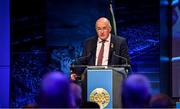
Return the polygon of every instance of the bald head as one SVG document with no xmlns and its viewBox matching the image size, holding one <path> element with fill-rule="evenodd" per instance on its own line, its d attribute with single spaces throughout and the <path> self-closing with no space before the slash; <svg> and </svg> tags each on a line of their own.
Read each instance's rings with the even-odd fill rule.
<svg viewBox="0 0 180 109">
<path fill-rule="evenodd" d="M 96 28 L 98 23 L 103 23 L 107 24 L 107 25 L 111 30 L 111 25 L 109 20 L 107 18 L 103 17 L 99 18 L 96 22 Z"/>
<path fill-rule="evenodd" d="M 104 17 L 99 18 L 96 22 L 96 31 L 99 39 L 100 38 L 102 40 L 106 40 L 108 38 L 111 31 L 111 27 L 110 23 L 108 19 Z"/>
</svg>

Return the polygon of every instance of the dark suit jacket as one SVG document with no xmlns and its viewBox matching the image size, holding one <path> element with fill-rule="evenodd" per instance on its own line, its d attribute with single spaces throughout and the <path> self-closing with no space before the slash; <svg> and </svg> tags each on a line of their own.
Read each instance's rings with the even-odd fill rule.
<svg viewBox="0 0 180 109">
<path fill-rule="evenodd" d="M 126 64 L 126 61 L 124 59 L 117 57 L 120 56 L 121 56 L 127 59 L 128 65 L 130 62 L 128 53 L 128 49 L 127 44 L 125 38 L 119 37 L 120 36 L 115 36 L 111 34 L 111 38 L 109 54 L 108 64 L 109 66 L 114 65 L 119 65 Z M 94 37 L 92 37 L 86 40 L 84 44 L 83 53 L 81 58 L 79 58 L 78 62 L 75 64 L 84 65 L 90 65 L 94 66 L 95 64 L 96 56 L 96 52 L 98 37 L 96 36 Z M 82 90 L 83 95 L 83 99 L 86 101 L 87 100 L 86 95 L 87 97 L 87 88 L 86 84 L 87 86 L 86 80 L 88 79 L 86 78 L 87 76 L 85 72 L 84 78 L 82 83 L 82 87 L 83 91 Z M 81 75 L 85 68 L 76 68 L 76 70 L 75 72 L 79 75 Z M 106 52 L 106 51 L 107 50 L 103 51 Z M 115 53 L 116 55 L 113 54 Z M 119 56 L 116 56 L 117 55 Z"/>
<path fill-rule="evenodd" d="M 119 65 L 126 64 L 126 63 L 125 59 L 123 59 L 117 56 L 121 56 L 127 59 L 128 64 L 130 64 L 129 56 L 128 53 L 128 49 L 127 44 L 125 38 L 124 38 L 117 36 L 111 34 L 111 40 L 110 45 L 109 56 L 108 65 Z M 97 37 L 92 37 L 86 40 L 85 43 L 82 56 L 85 57 L 81 63 L 81 64 L 88 65 L 95 65 L 96 53 L 97 43 L 98 37 L 96 36 Z M 116 55 L 113 54 L 115 53 Z"/>
</svg>

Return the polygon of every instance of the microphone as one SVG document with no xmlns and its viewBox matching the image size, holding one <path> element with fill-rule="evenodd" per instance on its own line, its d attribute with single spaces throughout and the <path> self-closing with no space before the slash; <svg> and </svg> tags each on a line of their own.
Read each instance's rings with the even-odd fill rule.
<svg viewBox="0 0 180 109">
<path fill-rule="evenodd" d="M 81 62 L 82 61 L 84 61 L 90 57 L 91 55 L 91 51 L 88 55 L 80 57 L 77 59 Z"/>
<path fill-rule="evenodd" d="M 75 59 L 72 65 L 73 67 L 74 65 L 74 64 L 80 67 L 84 67 L 87 66 L 82 64 L 84 64 L 84 60 L 85 62 L 87 58 L 88 59 L 91 55 L 91 53 L 90 51 L 88 55 L 82 56 L 78 58 Z M 87 63 L 86 62 L 86 64 L 87 64 Z"/>
<path fill-rule="evenodd" d="M 125 64 L 119 66 L 121 66 L 126 68 L 130 68 L 130 65 L 128 63 L 127 58 L 124 57 L 116 54 L 114 50 L 113 53 L 113 55 L 124 60 L 125 60 Z"/>
<path fill-rule="evenodd" d="M 113 51 L 113 55 L 124 60 L 125 60 L 126 64 L 118 65 L 116 66 L 118 67 L 124 67 L 125 68 L 125 72 L 128 73 L 129 71 L 130 68 L 130 71 L 132 71 L 131 67 L 128 63 L 127 60 L 128 59 L 122 56 L 117 55 L 115 52 L 116 51 Z M 117 65 L 113 65 L 115 66 Z"/>
<path fill-rule="evenodd" d="M 92 52 L 95 51 L 96 47 L 97 46 L 93 47 L 89 52 L 88 55 L 82 56 L 78 58 L 75 58 L 72 62 L 70 68 L 70 69 L 74 70 L 73 69 L 75 70 L 76 68 L 79 69 L 83 68 L 87 68 L 88 64 L 88 62 L 87 62 L 89 57 L 93 55 L 91 54 L 95 54 Z"/>
<path fill-rule="evenodd" d="M 74 61 L 73 59 L 74 63 L 73 61 L 70 67 L 71 77 L 74 73 L 76 75 L 75 79 L 76 77 L 76 80 L 80 81 L 81 79 L 81 74 L 85 71 L 83 70 L 87 67 L 87 63 L 85 63 L 83 62 L 88 60 L 87 59 L 91 56 L 91 52 L 88 53 L 90 54 L 83 56 L 82 56 L 78 58 L 77 57 Z"/>
</svg>

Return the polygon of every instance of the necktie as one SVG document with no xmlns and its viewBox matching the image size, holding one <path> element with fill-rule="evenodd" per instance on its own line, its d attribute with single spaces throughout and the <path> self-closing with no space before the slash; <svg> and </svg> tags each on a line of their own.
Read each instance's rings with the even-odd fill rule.
<svg viewBox="0 0 180 109">
<path fill-rule="evenodd" d="M 97 65 L 102 65 L 103 56 L 104 52 L 104 45 L 105 41 L 100 42 L 102 43 L 102 44 L 98 57 Z"/>
</svg>

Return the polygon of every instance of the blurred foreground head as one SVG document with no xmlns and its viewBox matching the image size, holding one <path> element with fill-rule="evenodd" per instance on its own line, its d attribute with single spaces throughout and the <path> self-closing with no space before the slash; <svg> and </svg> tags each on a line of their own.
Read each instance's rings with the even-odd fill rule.
<svg viewBox="0 0 180 109">
<path fill-rule="evenodd" d="M 131 75 L 124 81 L 122 89 L 122 104 L 124 108 L 141 108 L 148 107 L 149 101 L 150 101 L 151 93 L 150 95 L 151 90 L 150 86 L 150 82 L 145 76 L 137 74 L 132 74 L 134 75 Z"/>
<path fill-rule="evenodd" d="M 80 107 L 80 106 L 82 102 L 82 91 L 81 87 L 77 84 L 72 82 L 71 85 L 71 90 L 75 103 L 76 106 L 74 107 Z"/>
<path fill-rule="evenodd" d="M 172 108 L 173 106 L 173 100 L 168 96 L 164 94 L 157 94 L 153 96 L 152 97 L 150 101 L 150 107 L 153 108 Z"/>
<path fill-rule="evenodd" d="M 84 107 L 84 109 L 88 108 L 95 109 L 100 109 L 100 108 L 99 104 L 95 102 L 94 102 L 89 101 L 85 102 L 79 107 L 83 109 Z"/>
<path fill-rule="evenodd" d="M 67 77 L 60 72 L 51 72 L 47 74 L 43 77 L 41 84 L 40 92 L 38 98 L 38 106 L 42 108 L 69 108 L 73 106 L 73 104 L 71 92 L 70 87 L 70 83 Z"/>
</svg>

